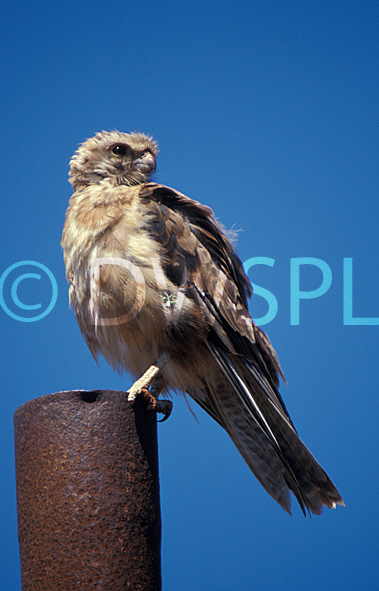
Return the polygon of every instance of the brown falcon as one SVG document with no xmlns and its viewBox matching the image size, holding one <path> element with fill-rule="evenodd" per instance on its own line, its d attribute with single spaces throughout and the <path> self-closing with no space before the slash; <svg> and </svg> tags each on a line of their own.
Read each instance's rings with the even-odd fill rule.
<svg viewBox="0 0 379 591">
<path fill-rule="evenodd" d="M 338 490 L 298 436 L 278 389 L 281 370 L 277 356 L 267 336 L 251 319 L 247 305 L 252 288 L 230 239 L 215 218 L 212 210 L 173 189 L 150 181 L 156 166 L 157 144 L 149 137 L 141 133 L 124 134 L 114 131 L 99 133 L 81 145 L 71 160 L 70 181 L 74 190 L 66 215 L 62 241 L 71 302 L 81 331 L 95 359 L 100 353 L 114 369 L 125 369 L 138 378 L 164 354 L 168 359 L 157 379 L 160 391 L 166 393 L 170 390 L 188 394 L 225 429 L 252 471 L 266 490 L 289 513 L 291 489 L 305 514 L 305 508 L 320 515 L 323 505 L 332 508 L 343 502 Z"/>
</svg>

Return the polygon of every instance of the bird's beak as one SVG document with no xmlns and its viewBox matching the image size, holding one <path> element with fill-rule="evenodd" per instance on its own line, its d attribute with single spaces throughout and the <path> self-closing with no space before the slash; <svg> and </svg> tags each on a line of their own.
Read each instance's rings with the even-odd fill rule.
<svg viewBox="0 0 379 591">
<path fill-rule="evenodd" d="M 139 171 L 143 173 L 154 173 L 156 168 L 156 161 L 153 155 L 149 153 L 147 153 L 140 158 L 135 161 L 135 164 Z"/>
</svg>

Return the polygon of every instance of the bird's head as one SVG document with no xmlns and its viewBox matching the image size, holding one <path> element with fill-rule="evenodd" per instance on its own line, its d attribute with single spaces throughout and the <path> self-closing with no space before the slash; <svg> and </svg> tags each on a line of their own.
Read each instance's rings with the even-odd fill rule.
<svg viewBox="0 0 379 591">
<path fill-rule="evenodd" d="M 103 131 L 81 144 L 70 162 L 70 181 L 74 189 L 100 183 L 104 179 L 110 179 L 116 185 L 135 185 L 149 181 L 156 168 L 156 156 L 158 152 L 158 145 L 150 137 L 142 133 L 121 133 L 117 131 L 107 132 Z"/>
</svg>

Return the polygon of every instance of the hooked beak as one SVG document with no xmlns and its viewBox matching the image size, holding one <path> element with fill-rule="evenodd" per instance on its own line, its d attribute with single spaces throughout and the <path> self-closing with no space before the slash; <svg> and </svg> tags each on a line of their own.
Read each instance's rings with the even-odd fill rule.
<svg viewBox="0 0 379 591">
<path fill-rule="evenodd" d="M 154 157 L 151 153 L 148 152 L 142 156 L 134 162 L 135 166 L 137 167 L 139 171 L 146 174 L 150 173 L 154 173 L 156 168 L 156 161 Z"/>
</svg>

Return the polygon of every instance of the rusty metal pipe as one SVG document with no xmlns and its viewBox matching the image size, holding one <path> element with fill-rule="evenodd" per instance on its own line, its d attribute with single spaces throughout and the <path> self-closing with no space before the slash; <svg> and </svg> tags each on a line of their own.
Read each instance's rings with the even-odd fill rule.
<svg viewBox="0 0 379 591">
<path fill-rule="evenodd" d="M 20 407 L 14 415 L 16 463 L 18 525 L 21 565 L 22 591 L 82 591 L 86 590 L 117 591 L 161 591 L 160 545 L 161 541 L 161 526 L 159 492 L 157 430 L 156 421 L 144 417 L 138 398 L 132 410 L 124 392 L 98 390 L 60 392 L 35 399 Z"/>
</svg>

